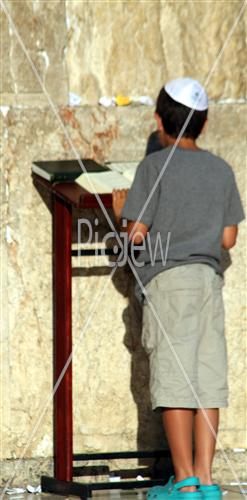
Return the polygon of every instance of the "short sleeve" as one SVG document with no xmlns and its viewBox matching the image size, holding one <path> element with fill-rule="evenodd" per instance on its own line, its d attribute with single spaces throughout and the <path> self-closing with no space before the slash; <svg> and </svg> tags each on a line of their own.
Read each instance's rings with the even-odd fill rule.
<svg viewBox="0 0 247 500">
<path fill-rule="evenodd" d="M 157 172 L 153 163 L 149 161 L 148 156 L 138 166 L 134 180 L 127 197 L 125 205 L 122 211 L 121 217 L 133 221 L 138 221 L 143 223 L 149 227 L 151 226 L 154 218 L 159 197 L 160 186 L 159 183 L 155 187 L 155 181 L 157 177 Z"/>
<path fill-rule="evenodd" d="M 233 172 L 229 180 L 225 195 L 224 221 L 224 227 L 239 224 L 245 218 L 245 214 L 243 208 L 240 196 L 236 182 Z"/>
</svg>

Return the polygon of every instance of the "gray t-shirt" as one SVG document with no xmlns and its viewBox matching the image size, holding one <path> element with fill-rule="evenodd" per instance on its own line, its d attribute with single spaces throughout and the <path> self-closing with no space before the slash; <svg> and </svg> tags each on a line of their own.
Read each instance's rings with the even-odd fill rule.
<svg viewBox="0 0 247 500">
<path fill-rule="evenodd" d="M 157 274 L 167 269 L 180 265 L 199 262 L 208 264 L 214 267 L 217 273 L 222 274 L 220 263 L 222 231 L 225 226 L 235 225 L 244 219 L 244 213 L 232 168 L 224 160 L 205 150 L 193 150 L 176 148 L 169 160 L 172 150 L 171 146 L 145 157 L 138 167 L 134 181 L 127 198 L 122 214 L 122 218 L 134 221 L 138 220 L 149 226 L 149 231 L 145 240 L 145 248 L 141 248 L 135 267 L 140 280 L 144 286 Z M 138 286 L 136 295 L 141 296 L 140 290 Z M 158 180 L 162 170 L 165 164 L 165 170 Z"/>
</svg>

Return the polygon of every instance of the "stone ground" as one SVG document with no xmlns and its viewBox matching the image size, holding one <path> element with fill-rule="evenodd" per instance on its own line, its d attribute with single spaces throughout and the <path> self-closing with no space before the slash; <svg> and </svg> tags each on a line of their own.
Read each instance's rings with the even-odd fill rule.
<svg viewBox="0 0 247 500">
<path fill-rule="evenodd" d="M 133 491 L 123 491 L 97 492 L 93 493 L 93 498 L 103 500 L 145 500 L 145 491 L 131 490 Z M 9 498 L 9 500 L 53 500 L 67 500 L 79 497 L 65 497 L 58 495 L 51 494 L 47 494 L 43 493 L 34 495 L 33 494 L 17 495 L 5 495 L 6 500 Z M 223 497 L 227 500 L 234 500 L 247 499 L 247 490 L 245 485 L 245 491 L 241 494 L 238 488 L 234 486 L 226 487 L 222 487 L 223 491 Z"/>
</svg>

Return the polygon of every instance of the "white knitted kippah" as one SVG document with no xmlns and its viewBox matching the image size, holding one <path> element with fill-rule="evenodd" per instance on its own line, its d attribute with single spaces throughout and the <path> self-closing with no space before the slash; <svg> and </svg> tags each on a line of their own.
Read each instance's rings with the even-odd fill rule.
<svg viewBox="0 0 247 500">
<path fill-rule="evenodd" d="M 181 78 L 175 79 L 167 83 L 164 88 L 167 93 L 173 100 L 182 104 L 188 107 L 200 111 L 208 109 L 208 97 L 206 92 L 203 86 L 196 80 L 186 77 L 188 78 Z"/>
</svg>

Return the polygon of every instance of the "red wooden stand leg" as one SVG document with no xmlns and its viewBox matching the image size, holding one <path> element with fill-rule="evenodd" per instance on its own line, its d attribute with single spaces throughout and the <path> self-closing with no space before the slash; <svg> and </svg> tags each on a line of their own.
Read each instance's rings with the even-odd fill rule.
<svg viewBox="0 0 247 500">
<path fill-rule="evenodd" d="M 54 382 L 56 383 L 72 351 L 71 294 L 71 245 L 72 223 L 72 211 L 71 206 L 67 204 L 62 200 L 54 195 L 53 204 L 53 287 L 53 298 L 54 302 L 53 306 L 54 320 Z M 72 481 L 72 455 L 73 451 L 72 440 L 72 361 L 68 366 L 56 392 L 54 399 L 54 432 L 55 478 L 61 480 L 68 481 Z"/>
</svg>

